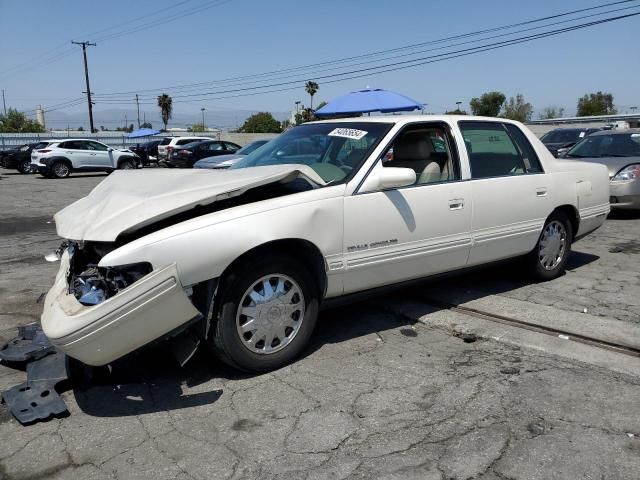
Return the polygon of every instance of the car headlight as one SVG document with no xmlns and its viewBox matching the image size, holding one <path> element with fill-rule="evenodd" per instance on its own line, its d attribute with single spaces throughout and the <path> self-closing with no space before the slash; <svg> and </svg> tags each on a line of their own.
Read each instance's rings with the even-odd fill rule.
<svg viewBox="0 0 640 480">
<path fill-rule="evenodd" d="M 627 166 L 618 172 L 612 179 L 614 181 L 634 180 L 640 178 L 640 164 L 633 164 Z"/>
</svg>

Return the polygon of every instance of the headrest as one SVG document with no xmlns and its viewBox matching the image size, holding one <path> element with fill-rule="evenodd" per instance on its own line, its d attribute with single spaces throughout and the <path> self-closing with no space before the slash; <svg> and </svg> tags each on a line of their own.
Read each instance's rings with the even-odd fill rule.
<svg viewBox="0 0 640 480">
<path fill-rule="evenodd" d="M 399 160 L 407 161 L 424 160 L 429 158 L 432 152 L 434 152 L 433 146 L 430 140 L 425 133 L 419 132 L 410 132 L 404 134 L 394 145 L 394 159 Z"/>
</svg>

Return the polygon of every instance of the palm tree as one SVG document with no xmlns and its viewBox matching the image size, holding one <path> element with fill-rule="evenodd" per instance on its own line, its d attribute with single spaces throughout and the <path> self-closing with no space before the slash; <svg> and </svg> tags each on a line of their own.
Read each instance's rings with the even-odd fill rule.
<svg viewBox="0 0 640 480">
<path fill-rule="evenodd" d="M 313 110 L 313 97 L 318 90 L 319 90 L 319 84 L 313 81 L 307 81 L 305 85 L 305 89 L 308 94 L 310 95 L 310 109 Z"/>
<path fill-rule="evenodd" d="M 172 115 L 172 99 L 168 94 L 163 94 L 157 97 L 158 103 L 159 108 L 160 106 L 161 112 L 162 120 L 164 124 L 164 130 L 166 130 L 168 122 Z"/>
</svg>

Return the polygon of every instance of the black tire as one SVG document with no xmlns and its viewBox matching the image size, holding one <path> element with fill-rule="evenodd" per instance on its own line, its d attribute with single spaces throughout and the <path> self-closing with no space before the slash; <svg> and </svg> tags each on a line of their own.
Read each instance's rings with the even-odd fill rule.
<svg viewBox="0 0 640 480">
<path fill-rule="evenodd" d="M 319 291 L 317 283 L 308 270 L 295 260 L 279 255 L 274 255 L 267 259 L 255 257 L 237 266 L 222 281 L 216 302 L 219 307 L 214 315 L 213 323 L 208 341 L 214 352 L 221 360 L 233 367 L 247 372 L 265 372 L 279 368 L 291 362 L 298 356 L 309 341 L 316 324 L 319 307 Z M 300 316 L 296 322 L 301 319 L 301 323 L 289 333 L 290 338 L 283 337 L 284 346 L 275 338 L 269 348 L 280 349 L 271 353 L 259 353 L 260 339 L 256 343 L 256 348 L 252 349 L 245 344 L 249 341 L 245 336 L 252 333 L 244 333 L 244 340 L 238 332 L 241 319 L 238 311 L 248 291 L 264 277 L 271 276 L 276 281 L 276 274 L 288 277 L 295 282 L 301 291 L 303 299 L 298 298 L 297 302 L 304 307 L 304 314 Z M 295 318 L 296 312 L 289 313 L 289 318 Z M 281 313 L 279 318 L 285 318 L 286 314 Z M 293 299 L 297 298 L 294 293 Z"/>
<path fill-rule="evenodd" d="M 133 160 L 127 159 L 123 159 L 119 164 L 118 168 L 126 170 L 127 169 L 136 169 L 135 164 Z"/>
<path fill-rule="evenodd" d="M 31 164 L 30 160 L 23 160 L 18 164 L 17 169 L 20 173 L 24 174 L 32 172 L 31 171 Z"/>
<path fill-rule="evenodd" d="M 564 274 L 566 264 L 571 251 L 571 245 L 573 237 L 573 230 L 572 225 L 567 215 L 561 211 L 555 211 L 546 220 L 538 241 L 534 249 L 527 257 L 530 270 L 534 278 L 539 281 L 546 281 L 554 279 Z M 545 255 L 545 245 L 555 241 L 559 242 L 559 252 L 555 253 L 555 243 L 550 246 L 553 255 Z"/>
<path fill-rule="evenodd" d="M 71 172 L 71 166 L 66 161 L 60 160 L 56 160 L 51 166 L 49 176 L 53 178 L 65 178 L 69 176 Z"/>
</svg>

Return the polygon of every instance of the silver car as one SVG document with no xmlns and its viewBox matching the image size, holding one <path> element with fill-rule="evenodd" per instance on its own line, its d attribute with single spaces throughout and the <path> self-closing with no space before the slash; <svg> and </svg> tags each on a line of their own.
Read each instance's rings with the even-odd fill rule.
<svg viewBox="0 0 640 480">
<path fill-rule="evenodd" d="M 621 209 L 640 209 L 640 129 L 627 129 L 623 130 L 612 130 L 593 133 L 578 143 L 564 155 L 564 158 L 603 164 L 608 167 L 610 180 L 610 203 L 612 208 Z"/>
<path fill-rule="evenodd" d="M 258 140 L 253 142 L 252 142 L 238 150 L 232 154 L 215 156 L 204 158 L 198 161 L 194 164 L 193 168 L 220 169 L 225 169 L 230 167 L 244 157 L 268 142 L 270 140 Z"/>
</svg>

